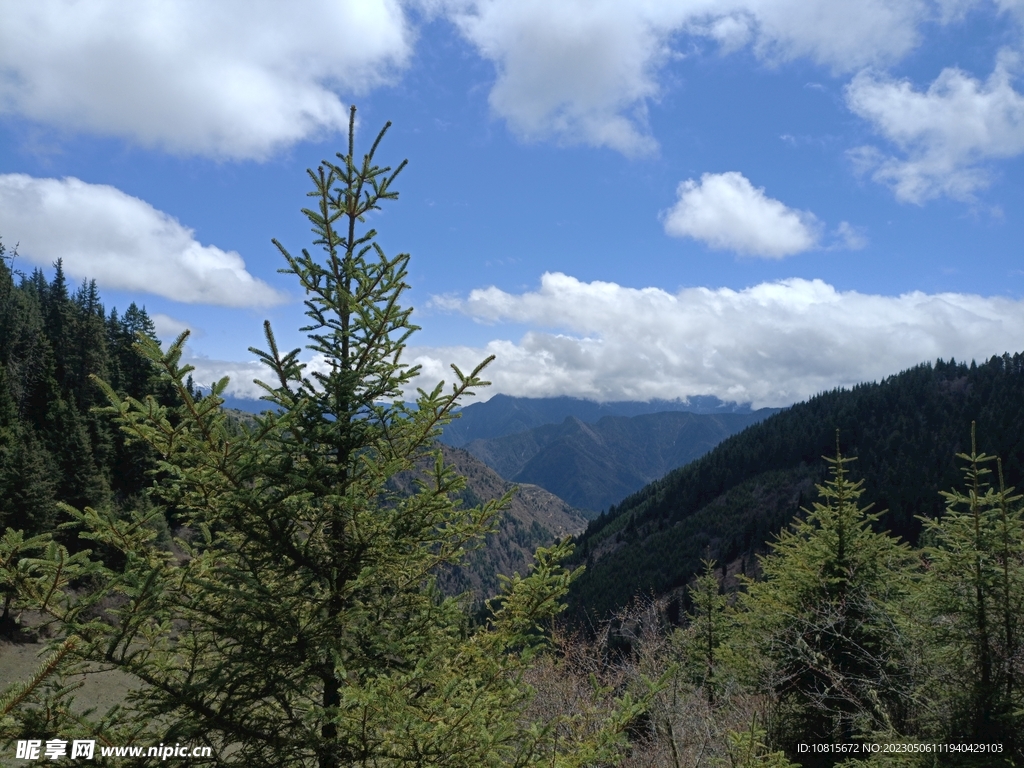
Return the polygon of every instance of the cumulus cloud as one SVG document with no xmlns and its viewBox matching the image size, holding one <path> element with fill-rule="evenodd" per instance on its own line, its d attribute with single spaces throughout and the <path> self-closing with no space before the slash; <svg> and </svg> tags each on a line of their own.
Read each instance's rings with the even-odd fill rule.
<svg viewBox="0 0 1024 768">
<path fill-rule="evenodd" d="M 745 290 L 688 288 L 672 293 L 656 288 L 634 289 L 607 282 L 585 283 L 565 274 L 544 274 L 539 290 L 514 295 L 494 287 L 472 291 L 462 302 L 447 302 L 482 323 L 523 323 L 533 328 L 517 341 L 497 339 L 483 347 L 411 348 L 407 357 L 423 366 L 427 381 L 452 378 L 447 364 L 454 362 L 465 370 L 492 353 L 498 356 L 486 376 L 495 383 L 492 391 L 524 396 L 572 395 L 600 400 L 671 398 L 708 394 L 761 406 L 785 405 L 828 389 L 881 378 L 922 362 L 938 358 L 979 359 L 1019 349 L 1024 333 L 1024 302 L 954 293 L 885 296 L 840 291 L 820 280 L 793 279 L 756 285 Z"/>
<path fill-rule="evenodd" d="M 61 127 L 123 137 L 174 152 L 229 158 L 264 158 L 282 146 L 344 127 L 348 112 L 333 89 L 358 94 L 392 79 L 408 62 L 413 37 L 398 0 L 302 0 L 293 3 L 185 0 L 170 3 L 99 0 L 79 4 L 59 0 L 0 0 L 0 110 Z"/>
<path fill-rule="evenodd" d="M 610 147 L 628 154 L 641 154 L 655 149 L 643 119 L 644 102 L 658 93 L 655 71 L 668 55 L 666 35 L 674 23 L 664 24 L 654 10 L 641 4 L 622 4 L 612 0 L 552 2 L 541 0 L 476 2 L 452 15 L 458 27 L 484 57 L 495 63 L 499 76 L 490 94 L 490 104 L 495 113 L 507 120 L 514 131 L 528 139 L 554 137 L 561 140 Z"/>
<path fill-rule="evenodd" d="M 850 109 L 873 124 L 880 133 L 900 150 L 901 156 L 888 156 L 875 147 L 860 147 L 851 154 L 857 164 L 871 172 L 875 180 L 890 186 L 899 200 L 918 204 L 940 196 L 968 201 L 992 180 L 985 163 L 995 159 L 1013 157 L 1024 153 L 1024 97 L 1014 89 L 1007 67 L 1001 62 L 984 83 L 955 68 L 946 68 L 925 91 L 916 90 L 908 80 L 893 80 L 872 72 L 859 73 L 847 87 L 846 98 Z"/>
<path fill-rule="evenodd" d="M 562 142 L 608 147 L 629 154 L 646 154 L 656 148 L 645 119 L 647 106 L 662 93 L 662 68 L 688 44 L 712 40 L 724 54 L 750 46 L 761 59 L 774 63 L 805 57 L 838 71 L 851 71 L 868 65 L 883 66 L 898 60 L 919 44 L 919 27 L 936 13 L 925 0 L 864 0 L 858 3 L 813 0 L 647 0 L 625 3 L 609 0 L 441 0 L 463 35 L 497 69 L 497 80 L 490 94 L 490 108 L 524 139 L 553 138 Z"/>
<path fill-rule="evenodd" d="M 765 194 L 764 188 L 756 188 L 738 171 L 716 174 L 704 173 L 699 183 L 691 178 L 678 186 L 678 201 L 664 216 L 664 228 L 668 235 L 698 239 L 715 249 L 735 251 L 742 254 L 773 258 L 780 258 L 813 248 L 817 243 L 819 226 L 813 214 L 792 209 Z"/>
<path fill-rule="evenodd" d="M 805 57 L 839 72 L 846 72 L 868 65 L 884 65 L 897 61 L 916 47 L 921 37 L 919 27 L 933 16 L 930 4 L 921 0 L 863 0 L 859 2 L 836 2 L 832 0 L 740 0 L 730 16 L 746 15 L 755 31 L 752 42 L 755 51 L 762 59 L 778 62 Z"/>
<path fill-rule="evenodd" d="M 19 252 L 34 263 L 48 266 L 61 257 L 65 271 L 75 278 L 96 279 L 104 288 L 147 292 L 185 303 L 200 303 L 232 307 L 267 306 L 283 303 L 287 297 L 249 273 L 240 254 L 197 242 L 191 229 L 142 200 L 107 185 L 89 184 L 75 178 L 41 179 L 22 174 L 0 174 L 0 232 L 8 243 L 19 243 Z"/>
</svg>

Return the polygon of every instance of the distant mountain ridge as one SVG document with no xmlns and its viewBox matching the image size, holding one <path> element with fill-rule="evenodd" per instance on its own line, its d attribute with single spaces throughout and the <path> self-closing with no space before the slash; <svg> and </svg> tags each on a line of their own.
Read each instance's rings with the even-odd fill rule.
<svg viewBox="0 0 1024 768">
<path fill-rule="evenodd" d="M 588 423 L 576 416 L 567 416 L 561 423 L 543 425 L 521 432 L 488 439 L 475 439 L 463 447 L 509 481 L 539 485 L 577 508 L 590 512 L 593 516 L 672 470 L 698 458 L 726 438 L 775 413 L 777 409 L 763 409 L 755 412 L 740 413 L 700 414 L 682 411 L 653 413 L 631 416 L 604 416 L 594 423 Z"/>
<path fill-rule="evenodd" d="M 473 403 L 461 409 L 458 418 L 445 428 L 441 441 L 459 448 L 474 440 L 494 438 L 525 431 L 548 424 L 561 424 L 567 417 L 574 417 L 583 423 L 595 423 L 605 416 L 634 416 L 662 412 L 687 412 L 701 414 L 752 413 L 751 405 L 723 401 L 713 396 L 696 396 L 683 400 L 668 400 L 600 402 L 566 396 L 543 398 L 528 398 L 499 394 L 484 402 Z"/>
<path fill-rule="evenodd" d="M 268 410 L 273 408 L 272 404 L 267 401 L 259 399 L 242 398 L 227 394 L 223 394 L 219 396 L 224 400 L 223 407 L 255 415 L 259 415 Z M 204 394 L 208 394 L 210 388 L 202 387 L 197 388 Z"/>
</svg>

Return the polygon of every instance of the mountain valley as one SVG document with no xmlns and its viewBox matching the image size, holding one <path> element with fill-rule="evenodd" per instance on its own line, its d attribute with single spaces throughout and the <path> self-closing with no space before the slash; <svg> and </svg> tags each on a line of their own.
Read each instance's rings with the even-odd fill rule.
<svg viewBox="0 0 1024 768">
<path fill-rule="evenodd" d="M 602 416 L 598 421 L 589 423 L 575 416 L 569 415 L 560 423 L 548 424 L 517 433 L 491 438 L 478 438 L 465 444 L 464 448 L 509 481 L 539 485 L 592 517 L 669 472 L 703 455 L 723 440 L 774 413 L 777 409 L 763 409 L 756 412 L 707 414 L 673 411 L 630 416 Z"/>
</svg>

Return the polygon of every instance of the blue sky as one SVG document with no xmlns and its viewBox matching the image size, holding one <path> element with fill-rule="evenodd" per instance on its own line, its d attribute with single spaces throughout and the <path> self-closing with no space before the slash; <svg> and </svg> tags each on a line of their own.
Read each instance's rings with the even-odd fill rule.
<svg viewBox="0 0 1024 768">
<path fill-rule="evenodd" d="M 374 218 L 386 251 L 412 253 L 410 302 L 421 327 L 408 352 L 432 381 L 495 352 L 490 394 L 571 395 L 607 400 L 712 394 L 762 405 L 784 405 L 828 388 L 872 380 L 935 357 L 977 358 L 1024 349 L 1024 94 L 1024 2 L 959 0 L 664 0 L 657 2 L 450 0 L 264 3 L 0 1 L 0 238 L 19 249 L 21 266 L 48 265 L 60 255 L 73 278 L 96 277 L 107 305 L 145 304 L 166 338 L 185 325 L 194 330 L 189 352 L 202 381 L 230 373 L 236 395 L 253 395 L 251 345 L 260 345 L 261 321 L 270 317 L 281 338 L 300 345 L 301 298 L 280 267 L 272 236 L 296 251 L 307 244 L 305 169 L 342 148 L 348 104 L 359 105 L 359 138 L 367 143 L 386 120 L 394 122 L 380 155 L 388 162 L 411 161 L 397 186 L 402 198 Z"/>
</svg>

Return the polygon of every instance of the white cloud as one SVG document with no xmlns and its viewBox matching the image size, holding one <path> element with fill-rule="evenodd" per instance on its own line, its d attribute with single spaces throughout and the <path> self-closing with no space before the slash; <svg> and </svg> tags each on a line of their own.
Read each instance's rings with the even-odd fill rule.
<svg viewBox="0 0 1024 768">
<path fill-rule="evenodd" d="M 610 0 L 440 0 L 464 36 L 497 68 L 497 80 L 490 94 L 491 109 L 525 140 L 551 138 L 562 142 L 607 147 L 629 154 L 643 154 L 656 149 L 645 120 L 647 107 L 663 91 L 662 70 L 668 62 L 679 57 L 680 42 L 714 41 L 723 54 L 749 47 L 763 60 L 774 63 L 805 57 L 838 71 L 849 71 L 869 65 L 882 66 L 899 60 L 919 43 L 919 26 L 939 13 L 927 0 L 863 0 L 857 3 L 828 0 L 638 0 L 626 3 Z"/>
<path fill-rule="evenodd" d="M 455 23 L 485 58 L 495 62 L 499 77 L 489 96 L 493 112 L 507 120 L 514 131 L 527 139 L 554 137 L 563 141 L 610 147 L 630 155 L 651 152 L 656 145 L 647 132 L 643 117 L 644 101 L 658 94 L 655 72 L 668 54 L 666 35 L 675 24 L 664 24 L 644 3 L 624 4 L 610 0 L 549 2 L 545 0 L 485 0 L 454 14 Z"/>
<path fill-rule="evenodd" d="M 184 331 L 189 330 L 194 338 L 202 333 L 197 328 L 190 323 L 170 316 L 162 313 L 157 313 L 150 315 L 155 327 L 155 331 L 158 338 L 169 341 L 174 339 Z"/>
<path fill-rule="evenodd" d="M 333 89 L 359 94 L 390 79 L 408 63 L 412 36 L 398 0 L 302 0 L 292 3 L 185 0 L 173 2 L 94 0 L 88 2 L 0 0 L 0 110 L 61 127 L 123 137 L 174 152 L 232 158 L 263 158 L 283 146 L 346 126 L 348 113 Z"/>
<path fill-rule="evenodd" d="M 497 339 L 483 347 L 411 348 L 406 357 L 423 365 L 426 381 L 452 380 L 447 365 L 453 361 L 465 370 L 492 353 L 498 356 L 486 375 L 495 384 L 485 396 L 499 392 L 525 396 L 571 395 L 602 400 L 670 398 L 712 393 L 726 400 L 751 401 L 757 406 L 784 405 L 832 388 L 884 377 L 924 361 L 953 357 L 964 360 L 1019 350 L 1024 333 L 1024 302 L 954 293 L 886 296 L 839 291 L 820 280 L 795 279 L 761 284 L 743 290 L 688 288 L 673 294 L 657 288 L 634 289 L 607 282 L 585 283 L 558 273 L 544 275 L 539 290 L 513 295 L 493 287 L 472 292 L 458 308 L 478 321 L 523 323 L 534 328 L 517 342 Z"/>
<path fill-rule="evenodd" d="M 819 226 L 813 214 L 789 208 L 779 201 L 766 195 L 763 188 L 754 188 L 750 181 L 738 171 L 716 174 L 704 173 L 699 183 L 692 179 L 682 182 L 678 189 L 678 202 L 664 216 L 665 231 L 671 236 L 695 238 L 715 249 L 730 250 L 743 254 L 772 258 L 780 258 L 813 248 L 817 243 Z"/>
<path fill-rule="evenodd" d="M 0 233 L 8 243 L 20 243 L 19 252 L 34 263 L 48 266 L 61 257 L 66 272 L 74 277 L 96 279 L 104 288 L 146 292 L 187 303 L 204 303 L 231 307 L 266 306 L 283 303 L 287 297 L 250 274 L 240 254 L 197 242 L 192 231 L 164 212 L 111 186 L 85 183 L 75 178 L 39 179 L 22 174 L 0 175 Z"/>
<path fill-rule="evenodd" d="M 967 201 L 992 181 L 985 162 L 1024 154 L 1024 97 L 1014 89 L 1007 67 L 1001 61 L 986 82 L 982 83 L 956 68 L 946 68 L 926 91 L 918 91 L 906 80 L 892 80 L 871 72 L 861 72 L 847 88 L 847 103 L 855 113 L 870 121 L 881 134 L 901 150 L 902 157 L 886 156 L 875 147 L 861 147 L 852 154 L 854 161 L 872 172 L 875 180 L 890 186 L 899 200 L 919 204 L 941 195 Z"/>
<path fill-rule="evenodd" d="M 753 20 L 757 31 L 752 45 L 759 56 L 769 61 L 786 61 L 805 57 L 838 71 L 849 71 L 867 65 L 883 65 L 897 61 L 916 47 L 920 39 L 919 26 L 933 15 L 931 4 L 922 0 L 861 0 L 857 2 L 840 2 L 828 0 L 741 0 L 735 4 Z"/>
<path fill-rule="evenodd" d="M 273 379 L 267 366 L 257 360 L 245 361 L 225 361 L 194 354 L 186 347 L 183 357 L 183 362 L 194 367 L 192 374 L 194 384 L 207 389 L 226 375 L 230 378 L 225 394 L 245 399 L 258 400 L 265 394 L 265 390 L 254 383 L 255 378 L 265 382 L 273 383 Z"/>
</svg>

